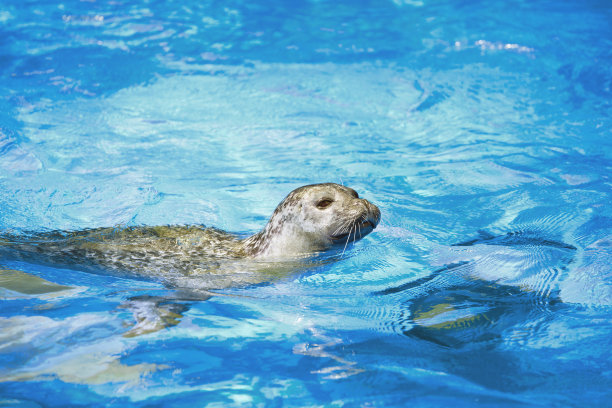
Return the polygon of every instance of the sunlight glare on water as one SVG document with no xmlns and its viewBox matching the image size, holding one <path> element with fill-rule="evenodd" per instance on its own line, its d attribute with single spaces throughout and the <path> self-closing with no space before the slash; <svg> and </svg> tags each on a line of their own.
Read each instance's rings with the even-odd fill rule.
<svg viewBox="0 0 612 408">
<path fill-rule="evenodd" d="M 612 8 L 605 2 L 358 1 L 236 2 L 7 1 L 0 11 L 0 343 L 0 406 L 444 406 L 608 406 L 612 397 L 612 309 L 611 118 Z M 381 209 L 383 219 L 374 232 L 335 258 L 318 260 L 307 270 L 280 271 L 271 282 L 223 289 L 207 300 L 177 300 L 175 290 L 154 279 L 141 279 L 15 257 L 4 238 L 56 230 L 69 231 L 100 227 L 204 224 L 246 236 L 261 229 L 280 201 L 295 187 L 329 181 L 350 186 Z"/>
</svg>

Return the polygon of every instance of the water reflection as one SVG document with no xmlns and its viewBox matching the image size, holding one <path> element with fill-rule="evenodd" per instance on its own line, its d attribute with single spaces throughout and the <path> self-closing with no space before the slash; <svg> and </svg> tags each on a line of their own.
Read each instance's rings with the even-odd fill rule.
<svg viewBox="0 0 612 408">
<path fill-rule="evenodd" d="M 514 329 L 514 337 L 519 331 L 516 327 L 527 327 L 535 321 L 550 319 L 556 311 L 563 307 L 559 294 L 560 277 L 566 273 L 575 256 L 576 247 L 531 231 L 520 231 L 498 236 L 482 232 L 479 237 L 453 245 L 449 250 L 457 256 L 454 263 L 449 264 L 425 277 L 379 291 L 377 295 L 388 296 L 401 303 L 401 311 L 395 323 L 396 331 L 449 347 L 482 347 L 488 341 L 501 342 L 508 330 Z M 449 259 L 448 251 L 443 259 Z M 455 247 L 462 250 L 452 252 Z"/>
</svg>

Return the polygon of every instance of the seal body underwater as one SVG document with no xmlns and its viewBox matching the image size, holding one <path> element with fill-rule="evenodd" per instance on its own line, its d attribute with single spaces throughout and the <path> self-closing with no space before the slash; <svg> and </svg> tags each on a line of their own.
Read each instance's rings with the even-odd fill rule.
<svg viewBox="0 0 612 408">
<path fill-rule="evenodd" d="M 293 190 L 276 208 L 265 227 L 258 233 L 245 238 L 213 228 L 201 226 L 173 226 L 102 228 L 68 232 L 58 231 L 25 235 L 0 235 L 0 248 L 6 257 L 56 264 L 84 270 L 106 271 L 161 280 L 173 286 L 193 286 L 198 280 L 202 289 L 214 289 L 262 282 L 270 279 L 262 270 L 273 274 L 283 267 L 332 249 L 343 250 L 347 245 L 369 234 L 377 225 L 380 219 L 380 211 L 375 205 L 360 197 L 353 189 L 333 183 L 306 185 Z"/>
</svg>

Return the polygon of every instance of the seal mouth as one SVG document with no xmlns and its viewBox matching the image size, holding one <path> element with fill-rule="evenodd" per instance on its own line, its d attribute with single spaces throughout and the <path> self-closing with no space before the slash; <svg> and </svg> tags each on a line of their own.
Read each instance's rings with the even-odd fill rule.
<svg viewBox="0 0 612 408">
<path fill-rule="evenodd" d="M 346 239 L 349 235 L 349 233 L 344 233 L 342 234 L 334 235 L 330 237 L 333 241 L 342 241 Z"/>
<path fill-rule="evenodd" d="M 376 222 L 369 219 L 367 219 L 360 222 L 356 222 L 352 224 L 349 228 L 348 232 L 343 233 L 334 235 L 331 236 L 332 241 L 344 241 L 348 239 L 352 235 L 354 236 L 353 240 L 355 241 L 368 234 L 377 226 Z"/>
</svg>

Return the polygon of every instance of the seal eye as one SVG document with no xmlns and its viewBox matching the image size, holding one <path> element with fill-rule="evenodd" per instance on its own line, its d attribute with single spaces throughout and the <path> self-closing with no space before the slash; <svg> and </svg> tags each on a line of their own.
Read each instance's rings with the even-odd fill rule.
<svg viewBox="0 0 612 408">
<path fill-rule="evenodd" d="M 316 207 L 319 209 L 324 209 L 328 207 L 332 204 L 333 200 L 329 199 L 322 199 L 316 203 Z"/>
</svg>

